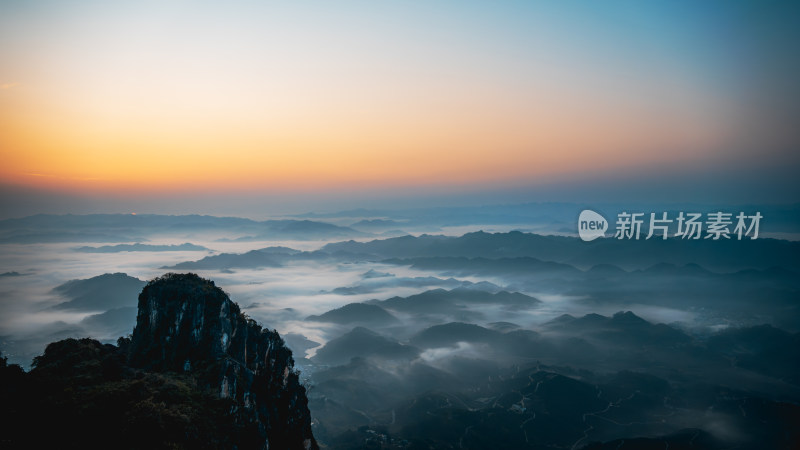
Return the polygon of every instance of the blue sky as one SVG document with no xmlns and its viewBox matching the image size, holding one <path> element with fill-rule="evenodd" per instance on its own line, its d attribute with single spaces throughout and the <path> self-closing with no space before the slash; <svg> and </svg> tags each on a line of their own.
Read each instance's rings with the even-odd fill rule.
<svg viewBox="0 0 800 450">
<path fill-rule="evenodd" d="M 628 195 L 680 202 L 704 195 L 707 201 L 797 202 L 798 150 L 800 6 L 789 2 L 722 1 L 415 2 L 99 2 L 7 1 L 0 5 L 0 142 L 2 202 L 11 209 L 21 191 L 33 203 L 56 192 L 81 204 L 146 204 L 148 199 L 267 198 L 345 199 L 414 196 L 447 200 L 460 196 L 504 199 L 511 194 L 543 200 L 581 200 L 582 185 L 593 184 L 592 194 L 614 202 Z"/>
</svg>

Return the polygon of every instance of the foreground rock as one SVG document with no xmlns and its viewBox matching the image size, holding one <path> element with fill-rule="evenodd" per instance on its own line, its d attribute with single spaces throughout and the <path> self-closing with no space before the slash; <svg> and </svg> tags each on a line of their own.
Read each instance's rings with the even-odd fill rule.
<svg viewBox="0 0 800 450">
<path fill-rule="evenodd" d="M 313 436 L 305 389 L 299 381 L 291 353 L 277 332 L 265 330 L 243 314 L 221 289 L 194 274 L 167 274 L 148 283 L 139 296 L 137 323 L 131 339 L 120 338 L 117 347 L 90 339 L 69 339 L 49 344 L 43 355 L 36 358 L 29 374 L 0 358 L 0 402 L 3 406 L 3 430 L 0 434 L 0 448 L 45 448 L 49 447 L 153 449 L 318 449 Z"/>
<path fill-rule="evenodd" d="M 244 419 L 252 422 L 272 448 L 317 448 L 311 430 L 311 421 L 304 387 L 299 382 L 291 352 L 276 331 L 264 330 L 254 321 L 246 317 L 224 292 L 209 281 L 192 274 L 168 274 L 150 282 L 139 296 L 139 309 L 131 345 L 130 362 L 132 366 L 151 371 L 191 372 L 197 374 L 201 383 L 219 393 L 220 397 L 234 399 L 235 407 Z"/>
</svg>

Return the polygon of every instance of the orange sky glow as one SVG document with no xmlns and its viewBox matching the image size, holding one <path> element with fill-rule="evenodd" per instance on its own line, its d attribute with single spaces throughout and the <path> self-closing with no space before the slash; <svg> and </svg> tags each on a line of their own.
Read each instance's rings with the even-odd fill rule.
<svg viewBox="0 0 800 450">
<path fill-rule="evenodd" d="M 663 11 L 640 11 L 635 16 L 588 15 L 576 26 L 568 12 L 507 5 L 504 11 L 383 8 L 363 5 L 344 11 L 305 11 L 241 3 L 241 9 L 156 5 L 116 7 L 89 1 L 80 9 L 46 11 L 12 7 L 3 15 L 0 38 L 16 44 L 2 47 L 0 78 L 0 183 L 67 190 L 129 192 L 151 191 L 367 188 L 374 186 L 516 184 L 592 173 L 706 162 L 720 157 L 738 141 L 745 102 L 707 66 L 728 61 L 706 61 L 716 48 L 695 54 L 680 54 L 682 32 L 700 33 L 707 28 L 648 31 Z"/>
</svg>

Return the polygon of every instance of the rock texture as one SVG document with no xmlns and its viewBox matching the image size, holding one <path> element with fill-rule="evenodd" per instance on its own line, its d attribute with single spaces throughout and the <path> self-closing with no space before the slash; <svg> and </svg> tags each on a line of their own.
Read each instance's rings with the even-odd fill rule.
<svg viewBox="0 0 800 450">
<path fill-rule="evenodd" d="M 148 283 L 139 295 L 137 323 L 133 333 L 129 360 L 131 366 L 154 372 L 191 372 L 207 388 L 214 390 L 221 397 L 233 400 L 233 407 L 238 419 L 253 427 L 264 442 L 263 448 L 282 449 L 318 449 L 311 430 L 311 422 L 305 389 L 300 383 L 291 352 L 277 332 L 263 329 L 256 322 L 242 314 L 237 304 L 233 303 L 226 294 L 211 281 L 203 279 L 194 274 L 175 274 L 169 273 Z"/>
</svg>

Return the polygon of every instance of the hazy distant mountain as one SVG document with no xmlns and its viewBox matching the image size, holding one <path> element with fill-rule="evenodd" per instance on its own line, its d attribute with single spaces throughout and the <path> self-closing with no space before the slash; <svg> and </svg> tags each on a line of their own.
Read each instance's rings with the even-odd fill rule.
<svg viewBox="0 0 800 450">
<path fill-rule="evenodd" d="M 159 252 L 182 251 L 206 251 L 211 250 L 205 247 L 189 243 L 170 245 L 158 245 L 135 243 L 137 244 L 122 244 L 96 247 L 86 246 L 74 249 L 75 251 L 87 253 L 105 253 L 128 252 Z"/>
<path fill-rule="evenodd" d="M 307 213 L 294 216 L 299 218 L 348 220 L 380 217 L 387 220 L 401 221 L 405 227 L 420 228 L 446 227 L 472 225 L 511 225 L 523 228 L 543 229 L 550 232 L 558 230 L 562 232 L 576 234 L 577 230 L 576 217 L 581 210 L 590 209 L 604 213 L 613 226 L 614 218 L 611 214 L 615 212 L 638 210 L 655 212 L 660 211 L 668 212 L 670 218 L 676 217 L 679 211 L 689 211 L 705 213 L 717 211 L 760 211 L 765 218 L 762 222 L 762 231 L 767 232 L 781 232 L 798 233 L 800 220 L 800 204 L 786 205 L 776 204 L 754 205 L 726 205 L 668 204 L 658 205 L 651 202 L 644 204 L 588 204 L 557 202 L 531 202 L 494 205 L 436 207 L 427 207 L 400 209 L 368 209 L 362 208 L 326 213 Z"/>
<path fill-rule="evenodd" d="M 364 357 L 391 360 L 406 360 L 415 358 L 419 353 L 418 349 L 397 342 L 363 327 L 356 327 L 349 332 L 330 341 L 324 346 L 318 350 L 312 360 L 324 364 L 340 364 L 345 363 L 356 357 Z"/>
<path fill-rule="evenodd" d="M 96 231 L 79 232 L 57 231 L 59 230 L 47 231 L 18 231 L 14 230 L 9 232 L 3 232 L 0 236 L 0 244 L 23 244 L 46 243 L 59 243 L 63 242 L 80 243 L 105 243 L 139 241 L 145 241 L 146 239 L 140 235 L 130 235 L 114 234 Z"/>
<path fill-rule="evenodd" d="M 573 253 L 572 259 L 605 249 L 620 245 L 623 249 L 635 244 L 611 240 L 602 246 L 565 237 L 541 236 L 513 232 L 496 234 L 472 233 L 456 238 L 437 236 L 406 237 L 360 243 L 351 241 L 327 245 L 321 250 L 306 252 L 276 249 L 268 255 L 256 253 L 214 255 L 199 261 L 180 263 L 172 268 L 222 270 L 239 267 L 259 268 L 309 261 L 352 262 L 379 261 L 431 272 L 439 276 L 417 277 L 387 277 L 365 276 L 354 285 L 334 288 L 331 292 L 342 295 L 368 294 L 395 287 L 431 288 L 436 287 L 452 288 L 460 286 L 495 292 L 500 289 L 495 285 L 474 284 L 453 277 L 491 277 L 516 290 L 553 293 L 572 296 L 589 305 L 608 304 L 623 308 L 627 305 L 648 304 L 678 308 L 699 307 L 747 318 L 758 314 L 776 325 L 796 331 L 800 308 L 794 300 L 800 293 L 800 277 L 796 270 L 772 266 L 762 269 L 744 269 L 731 273 L 715 272 L 694 262 L 663 262 L 647 263 L 648 259 L 656 260 L 663 254 L 668 259 L 680 254 L 689 259 L 705 260 L 712 263 L 744 256 L 740 250 L 745 249 L 745 254 L 758 246 L 792 260 L 786 253 L 799 244 L 786 241 L 764 240 L 707 244 L 696 242 L 697 248 L 688 247 L 686 242 L 661 242 L 664 248 L 660 250 L 645 246 L 629 253 L 613 248 L 611 253 L 640 258 L 639 269 L 625 270 L 619 265 L 609 263 L 595 264 L 590 261 L 582 271 L 571 264 L 529 256 L 501 257 L 445 256 L 425 256 L 383 259 L 385 255 L 428 253 L 436 254 L 459 253 L 515 254 L 529 250 L 541 253 L 550 248 L 552 259 L 563 259 L 560 248 Z M 456 320 L 479 320 L 480 314 L 460 307 L 462 315 Z M 418 313 L 433 313 L 437 304 L 435 300 Z M 766 265 L 766 255 L 759 255 L 754 258 Z M 438 314 L 448 313 L 440 308 Z"/>
<path fill-rule="evenodd" d="M 381 217 L 389 220 L 402 221 L 404 225 L 416 227 L 434 227 L 457 226 L 476 224 L 512 224 L 522 226 L 547 225 L 556 227 L 574 223 L 576 212 L 583 209 L 581 205 L 566 203 L 523 203 L 519 204 L 489 205 L 456 207 L 433 207 L 398 209 L 366 209 L 362 208 L 330 213 L 309 213 L 295 216 L 297 217 L 326 219 L 343 218 L 368 218 Z"/>
<path fill-rule="evenodd" d="M 679 239 L 657 240 L 632 240 L 600 239 L 590 242 L 584 242 L 575 237 L 549 236 L 518 232 L 500 233 L 475 232 L 456 237 L 422 235 L 418 237 L 408 236 L 363 242 L 350 241 L 325 245 L 323 251 L 343 251 L 373 255 L 377 258 L 460 257 L 475 258 L 506 258 L 527 257 L 568 264 L 587 269 L 598 264 L 611 264 L 628 269 L 645 268 L 661 263 L 681 265 L 693 263 L 704 267 L 722 270 L 738 270 L 748 268 L 766 268 L 776 266 L 788 268 L 800 268 L 800 263 L 795 255 L 800 253 L 800 242 L 760 238 L 756 240 L 683 240 Z"/>
<path fill-rule="evenodd" d="M 403 382 L 397 375 L 390 372 L 379 367 L 374 360 L 370 360 L 362 357 L 354 357 L 344 364 L 334 366 L 322 369 L 315 373 L 314 379 L 318 382 L 323 383 L 330 381 L 335 381 L 339 382 L 346 379 L 352 379 L 364 383 L 387 386 L 396 385 Z"/>
<path fill-rule="evenodd" d="M 122 273 L 105 274 L 88 279 L 72 280 L 56 287 L 52 291 L 69 300 L 55 305 L 54 309 L 67 309 L 81 311 L 102 311 L 116 308 L 136 306 L 139 293 L 146 283 L 138 279 Z"/>
<path fill-rule="evenodd" d="M 199 260 L 179 263 L 173 266 L 162 267 L 163 269 L 186 270 L 216 270 L 236 268 L 282 267 L 279 257 L 273 253 L 257 250 L 253 250 L 243 254 L 238 254 L 224 253 L 217 255 L 208 256 Z"/>
<path fill-rule="evenodd" d="M 209 230 L 223 230 L 230 231 L 255 229 L 259 227 L 257 222 L 248 219 L 192 215 L 183 216 L 118 214 L 60 215 L 41 214 L 17 219 L 0 220 L 0 242 L 21 243 L 72 242 L 139 242 L 148 241 L 143 237 L 156 232 L 173 233 L 177 231 L 189 232 Z"/>
<path fill-rule="evenodd" d="M 351 303 L 338 308 L 334 309 L 320 315 L 313 315 L 306 318 L 307 321 L 331 322 L 341 324 L 347 324 L 358 323 L 374 325 L 384 325 L 398 323 L 398 319 L 379 306 L 373 304 L 355 303 Z"/>
<path fill-rule="evenodd" d="M 569 315 L 563 315 L 543 325 L 545 329 L 595 338 L 607 342 L 629 345 L 647 345 L 672 346 L 690 343 L 692 339 L 682 331 L 676 329 L 664 324 L 653 324 L 639 317 L 630 311 L 616 313 L 611 317 L 594 314 L 588 314 L 580 318 L 576 318 Z"/>
<path fill-rule="evenodd" d="M 394 277 L 394 274 L 385 272 L 380 272 L 373 269 L 371 269 L 361 275 L 364 279 L 384 278 L 389 277 Z"/>
<path fill-rule="evenodd" d="M 489 344 L 497 341 L 503 335 L 496 331 L 487 329 L 477 325 L 458 322 L 454 322 L 446 324 L 433 326 L 422 331 L 411 338 L 410 343 L 421 348 L 434 348 L 439 347 L 452 346 L 460 342 Z"/>
<path fill-rule="evenodd" d="M 474 289 L 460 288 L 451 290 L 437 289 L 406 297 L 394 297 L 381 301 L 371 299 L 370 303 L 377 304 L 387 309 L 409 313 L 422 314 L 450 314 L 467 309 L 471 305 L 491 305 L 514 309 L 527 309 L 534 308 L 542 302 L 538 299 L 519 293 L 502 291 L 494 293 Z"/>
<path fill-rule="evenodd" d="M 246 268 L 279 267 L 290 262 L 331 262 L 364 261 L 369 256 L 342 252 L 330 253 L 319 251 L 299 251 L 284 247 L 269 247 L 262 249 L 254 250 L 244 253 L 226 253 L 208 256 L 200 260 L 182 262 L 172 266 L 161 267 L 165 269 L 192 270 L 220 270 L 234 268 Z"/>
<path fill-rule="evenodd" d="M 250 219 L 231 217 L 220 217 L 204 215 L 169 215 L 147 214 L 95 214 L 79 215 L 67 214 L 63 215 L 39 214 L 22 218 L 0 220 L 0 230 L 25 228 L 30 229 L 155 229 L 165 229 L 169 228 L 178 229 L 208 229 L 231 228 L 259 223 Z"/>
<path fill-rule="evenodd" d="M 410 265 L 413 269 L 436 271 L 460 276 L 473 275 L 515 277 L 520 276 L 542 278 L 582 278 L 585 274 L 575 267 L 568 264 L 546 261 L 531 257 L 499 258 L 494 259 L 479 257 L 418 257 L 403 259 L 389 259 L 382 261 L 385 263 L 401 265 Z"/>
<path fill-rule="evenodd" d="M 257 221 L 243 218 L 190 215 L 175 216 L 171 215 L 130 214 L 50 215 L 43 214 L 17 219 L 0 220 L 0 243 L 93 242 L 116 242 L 147 241 L 143 236 L 161 233 L 173 234 L 177 232 L 189 233 L 209 231 L 222 232 L 234 237 L 227 240 L 312 239 L 326 239 L 368 236 L 369 234 L 349 228 L 326 223 L 307 220 L 277 220 Z"/>
<path fill-rule="evenodd" d="M 530 257 L 503 258 L 433 257 L 419 257 L 403 259 L 388 259 L 381 262 L 433 272 L 438 275 L 463 278 L 470 277 L 491 277 L 516 290 L 553 293 L 572 296 L 591 308 L 601 305 L 614 305 L 618 308 L 646 304 L 682 309 L 691 308 L 704 308 L 715 313 L 740 318 L 753 325 L 767 321 L 783 328 L 799 331 L 797 324 L 800 319 L 800 307 L 795 300 L 800 293 L 800 277 L 796 271 L 775 267 L 742 270 L 730 273 L 713 272 L 693 263 L 681 265 L 661 263 L 628 272 L 610 264 L 596 265 L 583 272 L 568 264 L 544 261 Z"/>
<path fill-rule="evenodd" d="M 306 240 L 329 239 L 349 237 L 355 237 L 370 236 L 370 234 L 355 230 L 348 227 L 344 227 L 327 223 L 307 220 L 269 220 L 259 223 L 262 229 L 258 234 L 229 239 L 219 239 L 220 242 L 232 241 L 237 242 L 241 242 L 284 239 Z"/>
<path fill-rule="evenodd" d="M 453 278 L 425 277 L 396 277 L 388 273 L 386 276 L 376 277 L 364 277 L 360 283 L 350 286 L 344 286 L 335 288 L 330 292 L 341 295 L 351 295 L 366 294 L 392 288 L 429 288 L 434 287 L 452 289 L 458 287 L 491 292 L 496 292 L 502 290 L 500 287 L 487 281 L 475 282 Z"/>
<path fill-rule="evenodd" d="M 91 337 L 98 339 L 110 339 L 114 340 L 119 337 L 123 337 L 129 335 L 136 323 L 137 313 L 137 308 L 133 306 L 110 309 L 105 312 L 89 316 L 83 319 L 80 324 Z"/>
<path fill-rule="evenodd" d="M 287 345 L 292 351 L 296 359 L 297 358 L 304 358 L 305 352 L 310 349 L 315 348 L 321 345 L 320 343 L 310 340 L 301 334 L 295 333 L 287 333 L 282 336 Z"/>
<path fill-rule="evenodd" d="M 367 235 L 352 229 L 348 227 L 344 227 L 322 222 L 306 220 L 270 220 L 263 223 L 268 225 L 270 232 L 286 235 L 297 235 L 317 238 L 322 237 L 330 238 L 338 236 L 362 236 Z"/>
<path fill-rule="evenodd" d="M 12 272 L 8 272 L 0 273 L 0 277 L 16 277 L 25 275 L 15 271 L 10 271 Z"/>
<path fill-rule="evenodd" d="M 302 254 L 303 252 L 295 249 L 283 246 L 269 246 L 271 247 L 266 247 L 258 250 L 263 253 L 267 254 L 278 255 L 295 255 Z"/>
<path fill-rule="evenodd" d="M 522 328 L 518 325 L 510 322 L 493 322 L 486 325 L 493 330 L 502 332 L 506 332 Z"/>
<path fill-rule="evenodd" d="M 391 230 L 403 225 L 401 223 L 393 220 L 381 219 L 364 219 L 350 225 L 350 227 L 359 230 L 365 230 L 371 232 L 382 232 Z"/>
</svg>

